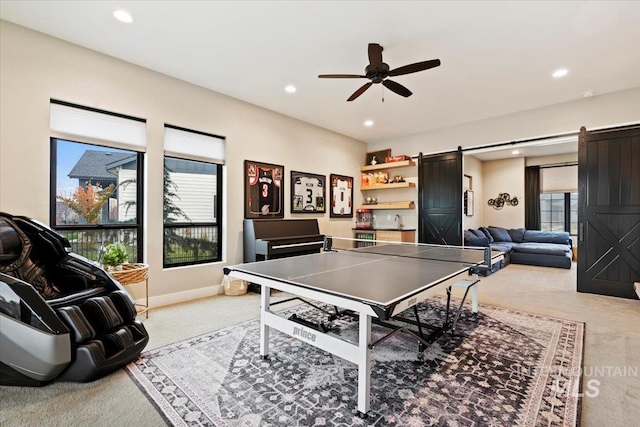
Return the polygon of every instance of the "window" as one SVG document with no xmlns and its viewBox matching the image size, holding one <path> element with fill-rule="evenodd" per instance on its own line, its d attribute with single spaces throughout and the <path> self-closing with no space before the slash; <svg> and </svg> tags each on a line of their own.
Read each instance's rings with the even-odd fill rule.
<svg viewBox="0 0 640 427">
<path fill-rule="evenodd" d="M 163 209 L 164 231 L 163 264 L 165 268 L 219 261 L 222 259 L 222 238 L 221 234 L 222 212 L 222 180 L 224 152 L 224 139 L 216 136 L 165 125 L 164 190 Z"/>
<path fill-rule="evenodd" d="M 67 103 L 51 99 L 50 109 L 51 155 L 50 226 L 69 240 L 74 252 L 94 261 L 101 262 L 105 248 L 109 243 L 120 242 L 127 247 L 129 262 L 141 262 L 143 258 L 142 244 L 143 182 L 144 149 L 146 142 L 145 120 Z"/>
<path fill-rule="evenodd" d="M 142 236 L 141 223 L 141 194 L 142 172 L 141 167 L 143 154 L 138 152 L 51 138 L 52 179 L 51 224 L 54 229 L 69 240 L 74 252 L 91 260 L 100 262 L 106 245 L 115 242 L 121 242 L 128 248 L 128 262 L 137 262 L 142 259 L 142 247 L 138 238 Z"/>
<path fill-rule="evenodd" d="M 572 193 L 567 192 L 565 193 L 540 193 L 540 200 L 541 222 L 541 230 L 546 231 L 566 231 L 573 235 L 577 235 L 578 209 L 578 194 L 574 192 Z"/>
</svg>

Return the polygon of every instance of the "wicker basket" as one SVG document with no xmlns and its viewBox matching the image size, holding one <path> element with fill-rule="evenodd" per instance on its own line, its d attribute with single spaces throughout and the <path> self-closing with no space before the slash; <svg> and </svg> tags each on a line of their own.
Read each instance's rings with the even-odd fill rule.
<svg viewBox="0 0 640 427">
<path fill-rule="evenodd" d="M 246 281 L 239 279 L 231 278 L 225 275 L 223 279 L 224 294 L 230 296 L 234 296 L 243 295 L 247 293 L 248 288 L 248 284 Z"/>
<path fill-rule="evenodd" d="M 108 272 L 112 277 L 123 285 L 127 285 L 141 282 L 145 281 L 148 277 L 148 270 L 149 266 L 147 264 L 135 263 L 126 263 L 122 265 L 122 270 L 112 271 Z"/>
</svg>

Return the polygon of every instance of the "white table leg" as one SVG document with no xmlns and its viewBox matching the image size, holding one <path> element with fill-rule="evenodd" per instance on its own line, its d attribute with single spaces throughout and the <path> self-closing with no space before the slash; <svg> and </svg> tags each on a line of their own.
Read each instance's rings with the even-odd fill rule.
<svg viewBox="0 0 640 427">
<path fill-rule="evenodd" d="M 471 288 L 472 302 L 472 312 L 474 313 L 478 313 L 478 277 L 477 273 L 473 273 L 472 277 L 472 281 L 475 283 Z"/>
<path fill-rule="evenodd" d="M 269 351 L 269 327 L 265 321 L 265 313 L 269 310 L 270 304 L 270 297 L 271 289 L 266 286 L 262 286 L 261 293 L 261 312 L 260 335 L 260 355 L 264 357 L 268 355 Z"/>
<path fill-rule="evenodd" d="M 371 316 L 360 312 L 359 319 L 359 328 L 358 383 L 358 410 L 362 416 L 366 415 L 370 407 L 370 385 L 371 365 L 369 344 L 371 340 Z"/>
</svg>

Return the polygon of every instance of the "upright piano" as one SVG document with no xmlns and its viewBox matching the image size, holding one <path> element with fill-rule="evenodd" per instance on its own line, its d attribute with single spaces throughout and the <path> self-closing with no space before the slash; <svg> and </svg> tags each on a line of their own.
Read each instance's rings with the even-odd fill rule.
<svg viewBox="0 0 640 427">
<path fill-rule="evenodd" d="M 324 235 L 320 234 L 317 219 L 245 219 L 243 223 L 244 239 L 244 262 L 250 262 L 315 253 L 319 253 L 324 244 Z"/>
</svg>

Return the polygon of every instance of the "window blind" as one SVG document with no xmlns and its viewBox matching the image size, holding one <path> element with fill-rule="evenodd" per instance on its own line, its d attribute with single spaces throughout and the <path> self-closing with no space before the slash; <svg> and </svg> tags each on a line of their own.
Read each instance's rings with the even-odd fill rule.
<svg viewBox="0 0 640 427">
<path fill-rule="evenodd" d="M 199 160 L 213 163 L 224 164 L 225 158 L 225 138 L 201 132 L 193 131 L 168 125 L 165 125 L 164 146 L 165 155 L 193 160 Z"/>
<path fill-rule="evenodd" d="M 564 167 L 541 168 L 542 193 L 567 192 L 577 192 L 578 184 L 578 166 L 568 166 Z"/>
<path fill-rule="evenodd" d="M 72 105 L 52 100 L 50 106 L 50 129 L 53 137 L 75 140 L 80 139 L 84 142 L 107 142 L 119 148 L 129 149 L 137 151 L 145 151 L 146 145 L 146 123 L 143 119 L 130 118 L 125 116 Z"/>
</svg>

